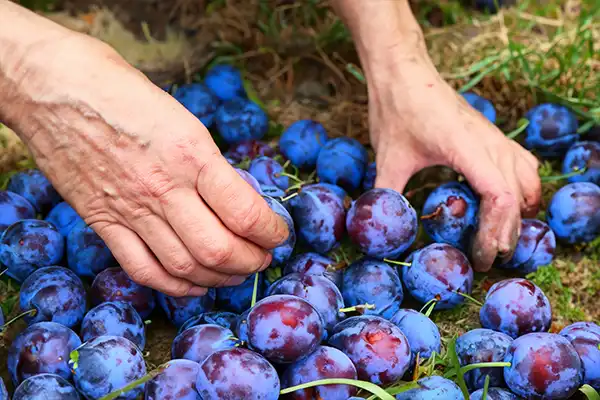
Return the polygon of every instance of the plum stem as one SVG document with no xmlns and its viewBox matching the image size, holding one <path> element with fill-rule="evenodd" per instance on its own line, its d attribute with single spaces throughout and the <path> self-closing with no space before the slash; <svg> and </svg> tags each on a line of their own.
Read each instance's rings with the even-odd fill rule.
<svg viewBox="0 0 600 400">
<path fill-rule="evenodd" d="M 481 368 L 506 367 L 510 367 L 512 364 L 509 362 L 486 362 L 482 363 L 470 364 L 460 368 L 460 374 L 464 376 L 467 373 L 472 370 Z"/>
<path fill-rule="evenodd" d="M 258 291 L 259 274 L 258 271 L 255 275 L 253 290 L 251 304 L 251 309 L 256 304 Z"/>
<path fill-rule="evenodd" d="M 579 390 L 581 392 L 586 396 L 588 400 L 600 400 L 600 394 L 593 387 L 588 384 L 584 384 Z"/>
<path fill-rule="evenodd" d="M 343 260 L 333 264 L 331 264 L 327 265 L 326 270 L 329 272 L 336 272 L 344 269 L 348 264 L 345 260 Z"/>
<path fill-rule="evenodd" d="M 0 272 L 0 277 L 8 271 L 8 268 L 4 269 L 4 270 Z"/>
<path fill-rule="evenodd" d="M 366 303 L 367 304 L 363 304 L 339 309 L 339 312 L 344 312 L 342 313 L 351 312 L 364 312 L 364 310 L 371 309 L 375 309 L 375 305 Z"/>
<path fill-rule="evenodd" d="M 282 176 L 287 177 L 293 180 L 298 183 L 305 183 L 301 179 L 296 176 L 295 175 L 284 172 L 280 172 L 280 173 L 275 174 L 275 177 L 279 177 Z"/>
<path fill-rule="evenodd" d="M 290 165 L 291 161 L 289 160 L 287 160 L 282 166 L 282 167 L 284 170 Z"/>
<path fill-rule="evenodd" d="M 420 218 L 421 220 L 425 220 L 434 219 L 440 215 L 442 213 L 443 209 L 441 206 L 438 206 L 435 210 L 435 211 L 431 213 L 426 215 L 422 215 Z"/>
<path fill-rule="evenodd" d="M 415 367 L 413 375 L 413 381 L 417 381 L 419 377 L 420 357 L 420 352 L 417 352 L 415 358 Z"/>
<path fill-rule="evenodd" d="M 490 381 L 490 376 L 488 375 L 486 375 L 484 383 L 483 393 L 482 396 L 482 400 L 487 400 L 488 396 L 489 387 Z"/>
<path fill-rule="evenodd" d="M 506 137 L 510 139 L 514 139 L 518 136 L 529 126 L 530 122 L 530 121 L 526 119 L 522 119 L 518 121 L 518 127 L 514 130 L 513 131 L 506 134 Z"/>
<path fill-rule="evenodd" d="M 560 175 L 543 177 L 540 178 L 543 183 L 545 183 L 563 180 L 572 177 L 584 174 L 587 170 L 587 168 L 584 168 L 580 169 L 575 169 L 575 171 L 568 173 Z"/>
<path fill-rule="evenodd" d="M 288 196 L 282 197 L 280 195 L 280 198 L 282 202 L 286 202 L 297 196 L 298 196 L 298 192 L 297 192 Z"/>
<path fill-rule="evenodd" d="M 383 261 L 392 264 L 402 266 L 410 267 L 412 264 L 410 263 L 398 261 L 392 260 L 385 258 L 384 257 Z"/>
<path fill-rule="evenodd" d="M 483 303 L 469 295 L 465 293 L 463 293 L 457 290 L 454 290 L 453 292 L 469 300 L 480 307 L 483 307 Z"/>
<path fill-rule="evenodd" d="M 134 381 L 130 383 L 122 388 L 112 392 L 102 397 L 97 400 L 113 400 L 117 398 L 123 394 L 128 392 L 145 383 L 151 380 L 163 372 L 169 367 L 168 363 L 167 363 L 160 366 L 154 370 L 150 372 L 141 378 Z"/>
<path fill-rule="evenodd" d="M 0 326 L 0 332 L 3 331 L 9 326 L 18 320 L 24 317 L 29 315 L 34 316 L 36 315 L 37 311 L 36 309 L 32 309 L 27 311 L 26 311 L 16 316 L 10 320 L 5 323 L 4 325 Z"/>
<path fill-rule="evenodd" d="M 330 379 L 323 379 L 287 388 L 280 391 L 280 394 L 283 395 L 295 392 L 295 391 L 323 385 L 351 385 L 367 391 L 378 397 L 380 400 L 395 400 L 393 396 L 385 391 L 384 389 L 370 382 L 343 378 L 332 378 Z"/>
<path fill-rule="evenodd" d="M 435 298 L 430 300 L 421 308 L 420 312 L 424 313 L 425 316 L 429 318 L 434 309 L 437 304 L 439 300 Z M 428 309 L 425 311 L 426 307 Z"/>
</svg>

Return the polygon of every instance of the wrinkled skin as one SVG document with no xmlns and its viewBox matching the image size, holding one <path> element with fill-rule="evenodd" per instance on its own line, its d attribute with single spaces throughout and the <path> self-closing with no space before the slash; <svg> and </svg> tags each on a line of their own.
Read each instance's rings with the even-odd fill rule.
<svg viewBox="0 0 600 400">
<path fill-rule="evenodd" d="M 97 275 L 92 284 L 90 291 L 90 298 L 94 306 L 107 301 L 123 301 L 132 305 L 142 318 L 147 318 L 154 309 L 156 303 L 154 293 L 152 289 L 140 285 L 131 280 L 124 270 L 118 267 L 106 269 Z"/>
<path fill-rule="evenodd" d="M 254 289 L 256 274 L 249 275 L 244 282 L 236 286 L 225 287 L 216 289 L 216 302 L 217 308 L 239 314 L 250 308 Z M 264 275 L 263 273 L 259 273 L 259 279 L 257 287 L 257 300 L 263 299 L 266 285 Z"/>
<path fill-rule="evenodd" d="M 272 261 L 271 265 L 277 266 L 285 262 L 290 258 L 296 244 L 296 236 L 294 222 L 290 214 L 283 205 L 277 201 L 267 196 L 262 196 L 267 202 L 270 208 L 284 220 L 288 227 L 289 234 L 285 242 L 272 250 L 271 249 Z"/>
<path fill-rule="evenodd" d="M 574 144 L 567 152 L 563 160 L 562 170 L 563 174 L 566 174 L 586 169 L 585 173 L 569 177 L 567 181 L 571 183 L 578 182 L 590 182 L 600 186 L 600 142 L 586 141 L 582 141 Z"/>
<path fill-rule="evenodd" d="M 520 273 L 524 275 L 537 271 L 539 267 L 546 266 L 550 264 L 554 258 L 556 245 L 556 238 L 554 233 L 547 224 L 539 220 L 531 219 L 523 219 L 521 225 L 521 234 L 512 258 L 506 263 L 499 265 L 502 268 L 515 269 Z"/>
<path fill-rule="evenodd" d="M 20 309 L 24 311 L 36 309 L 35 315 L 28 315 L 24 317 L 28 324 L 46 321 L 56 322 L 72 329 L 80 324 L 87 310 L 87 294 L 80 278 L 69 269 L 54 266 L 41 268 L 30 275 L 23 283 L 20 289 Z"/>
<path fill-rule="evenodd" d="M 321 182 L 333 184 L 339 186 L 348 191 L 352 191 L 360 187 L 364 176 L 368 161 L 368 154 L 364 146 L 354 139 L 347 137 L 342 137 L 329 140 L 320 151 L 318 155 L 316 166 L 317 175 Z"/>
<path fill-rule="evenodd" d="M 114 336 L 101 336 L 85 343 L 77 350 L 79 354 L 78 365 L 73 374 L 74 383 L 79 392 L 88 398 L 97 399 L 125 386 L 132 382 L 145 376 L 147 372 L 142 352 L 137 346 L 126 338 Z M 146 384 L 144 383 L 118 397 L 119 400 L 135 400 L 143 393 Z"/>
<path fill-rule="evenodd" d="M 178 359 L 169 361 L 165 370 L 147 383 L 145 389 L 144 400 L 202 400 L 196 390 L 196 382 L 200 366 L 198 363 L 188 360 Z"/>
<path fill-rule="evenodd" d="M 36 219 L 36 211 L 29 201 L 20 195 L 9 191 L 0 191 L 0 236 L 7 227 L 16 222 L 23 219 Z"/>
<path fill-rule="evenodd" d="M 367 165 L 367 167 L 363 181 L 362 186 L 363 190 L 366 191 L 373 189 L 375 185 L 375 182 L 377 173 L 376 166 L 376 162 L 372 162 Z"/>
<path fill-rule="evenodd" d="M 480 320 L 482 327 L 505 333 L 513 338 L 534 332 L 547 332 L 551 326 L 552 318 L 552 309 L 548 299 L 541 289 L 529 280 L 517 278 L 503 280 L 496 283 L 489 289 L 483 306 L 480 310 Z"/>
<path fill-rule="evenodd" d="M 591 322 L 577 322 L 562 329 L 559 334 L 567 338 L 571 343 L 581 358 L 584 378 L 583 383 L 587 384 L 600 391 L 600 326 Z"/>
<path fill-rule="evenodd" d="M 530 333 L 515 339 L 507 351 L 504 361 L 510 362 L 512 366 L 504 368 L 504 376 L 507 384 L 511 391 L 524 398 L 541 398 L 549 400 L 567 399 L 575 393 L 582 384 L 582 366 L 581 361 L 575 349 L 567 339 L 560 335 L 548 333 Z"/>
<path fill-rule="evenodd" d="M 405 197 L 392 189 L 373 189 L 364 193 L 353 203 L 346 216 L 346 228 L 352 242 L 356 245 L 366 254 L 375 258 L 395 258 L 399 256 L 410 247 L 416 238 L 418 225 L 416 212 Z"/>
<path fill-rule="evenodd" d="M 228 150 L 224 155 L 235 163 L 239 163 L 247 159 L 252 160 L 260 156 L 274 157 L 276 153 L 275 149 L 263 142 L 258 140 L 247 140 L 245 141 L 237 142 L 230 146 Z"/>
<path fill-rule="evenodd" d="M 262 139 L 268 130 L 269 122 L 267 114 L 255 103 L 249 100 L 237 98 L 227 101 L 220 106 L 215 116 L 215 124 L 222 138 L 229 144 L 252 139 L 258 140 Z"/>
<path fill-rule="evenodd" d="M 102 271 L 115 265 L 116 261 L 113 256 L 110 250 L 100 236 L 80 218 L 71 229 L 66 238 L 67 259 L 69 268 L 81 277 L 94 278 Z"/>
<path fill-rule="evenodd" d="M 36 270 L 43 267 L 55 265 L 59 263 L 63 257 L 65 245 L 63 236 L 60 233 L 53 225 L 46 221 L 31 219 L 25 219 L 17 222 L 11 225 L 5 230 L 0 238 L 0 262 L 4 264 L 8 269 L 6 274 L 21 283 Z"/>
<path fill-rule="evenodd" d="M 520 400 L 520 398 L 506 389 L 490 387 L 487 393 L 487 400 Z M 470 400 L 483 400 L 483 389 L 480 389 L 470 394 Z"/>
<path fill-rule="evenodd" d="M 173 94 L 173 97 L 181 103 L 185 108 L 199 119 L 205 127 L 209 128 L 214 124 L 215 114 L 219 105 L 219 100 L 203 83 L 192 83 L 179 86 Z"/>
<path fill-rule="evenodd" d="M 232 331 L 219 325 L 206 324 L 192 327 L 187 329 L 181 333 L 174 339 L 171 350 L 172 359 L 186 359 L 196 362 L 200 364 L 212 353 L 219 350 L 234 348 L 238 343 Z"/>
<path fill-rule="evenodd" d="M 214 352 L 201 365 L 197 381 L 198 392 L 203 400 L 275 400 L 279 399 L 280 383 L 279 378 L 275 369 L 267 360 L 258 354 L 242 348 L 236 348 Z"/>
<path fill-rule="evenodd" d="M 249 173 L 256 178 L 260 185 L 268 185 L 277 187 L 284 190 L 288 188 L 290 184 L 290 180 L 289 177 L 281 175 L 281 173 L 285 172 L 283 166 L 277 161 L 269 157 L 263 156 L 253 159 L 248 169 Z"/>
<path fill-rule="evenodd" d="M 256 303 L 247 316 L 248 347 L 261 354 L 271 362 L 279 364 L 291 363 L 309 354 L 317 348 L 323 337 L 325 329 L 323 319 L 317 310 L 307 301 L 299 297 L 288 295 L 272 295 Z"/>
<path fill-rule="evenodd" d="M 434 189 L 428 197 L 423 207 L 421 219 L 426 233 L 436 242 L 449 244 L 463 251 L 467 251 L 477 229 L 479 207 L 478 200 L 471 190 L 465 185 L 457 182 L 449 182 Z"/>
<path fill-rule="evenodd" d="M 70 380 L 72 375 L 71 369 L 68 364 L 70 352 L 81 345 L 81 340 L 71 329 L 54 322 L 41 322 L 32 325 L 21 332 L 13 341 L 9 350 L 7 361 L 8 369 L 13 383 L 16 387 L 24 380 L 32 376 L 44 373 L 50 373 L 58 375 L 65 379 Z"/>
<path fill-rule="evenodd" d="M 420 359 L 430 358 L 433 352 L 441 355 L 441 341 L 439 329 L 435 323 L 428 317 L 422 313 L 411 309 L 400 309 L 390 318 L 390 322 L 398 326 L 407 339 L 414 359 L 418 353 Z"/>
<path fill-rule="evenodd" d="M 80 397 L 76 389 L 67 381 L 58 375 L 50 374 L 40 374 L 29 378 L 22 382 L 16 389 L 12 399 L 15 400 L 80 400 Z M 3 399 L 0 392 L 0 399 Z"/>
<path fill-rule="evenodd" d="M 212 311 L 210 312 L 203 313 L 193 317 L 186 321 L 179 329 L 178 334 L 180 334 L 187 329 L 196 326 L 207 324 L 219 325 L 227 329 L 234 330 L 238 321 L 239 315 L 231 312 L 225 311 Z"/>
<path fill-rule="evenodd" d="M 223 64 L 211 67 L 207 72 L 204 79 L 205 85 L 222 101 L 227 101 L 238 98 L 246 98 L 246 92 L 243 85 L 243 81 L 241 73 L 238 69 L 233 66 Z"/>
<path fill-rule="evenodd" d="M 307 253 L 299 254 L 286 263 L 282 273 L 285 275 L 296 272 L 306 274 L 310 274 L 323 275 L 334 282 L 338 288 L 342 288 L 342 271 L 338 270 L 328 270 L 329 266 L 335 268 L 335 261 L 325 256 L 319 254 L 317 253 L 309 252 Z"/>
<path fill-rule="evenodd" d="M 530 150 L 535 150 L 545 157 L 553 157 L 562 155 L 570 146 L 578 140 L 578 122 L 576 117 L 570 110 L 563 106 L 556 104 L 545 103 L 537 105 L 527 112 L 525 116 L 530 122 L 525 132 L 525 147 Z"/>
<path fill-rule="evenodd" d="M 452 381 L 439 376 L 431 376 L 417 380 L 420 387 L 415 389 L 412 389 L 396 395 L 396 400 L 436 400 L 440 399 L 449 400 L 464 400 L 464 397 L 459 387 Z"/>
<path fill-rule="evenodd" d="M 435 298 L 439 300 L 436 304 L 436 309 L 449 309 L 463 303 L 466 299 L 457 292 L 471 295 L 474 275 L 469 261 L 461 251 L 447 244 L 431 244 L 411 254 L 406 261 L 411 263 L 411 267 L 401 267 L 403 282 L 406 288 L 413 297 L 423 304 Z"/>
<path fill-rule="evenodd" d="M 120 301 L 109 301 L 101 304 L 91 309 L 85 316 L 82 322 L 80 335 L 83 342 L 102 336 L 119 336 L 128 339 L 140 348 L 140 350 L 144 350 L 146 341 L 145 326 L 144 322 L 135 309 L 128 303 Z"/>
<path fill-rule="evenodd" d="M 600 235 L 600 215 L 597 211 L 600 207 L 600 187 L 587 181 L 568 184 L 557 191 L 553 196 L 548 207 L 546 216 L 548 224 L 559 240 L 569 244 L 583 243 L 590 242 Z"/>
<path fill-rule="evenodd" d="M 307 357 L 292 364 L 286 369 L 282 376 L 281 381 L 282 388 L 287 388 L 322 379 L 341 378 L 357 380 L 357 374 L 356 368 L 350 359 L 344 353 L 337 349 L 325 346 L 320 346 L 312 353 Z M 334 400 L 346 400 L 351 396 L 357 393 L 357 388 L 349 385 L 323 385 L 312 388 L 296 391 L 284 396 L 283 399 L 296 400 L 317 400 L 321 399 Z"/>
<path fill-rule="evenodd" d="M 456 351 L 461 366 L 480 363 L 491 362 L 502 362 L 506 354 L 508 348 L 514 340 L 511 337 L 505 334 L 487 329 L 474 329 L 458 337 L 456 344 Z M 490 376 L 490 386 L 501 387 L 506 387 L 503 375 L 503 370 L 500 368 L 480 368 L 468 372 L 465 376 L 465 382 L 470 390 L 476 390 L 484 387 L 486 376 Z"/>
<path fill-rule="evenodd" d="M 69 204 L 65 202 L 61 202 L 54 207 L 48 214 L 45 219 L 47 221 L 53 224 L 65 238 L 69 233 L 78 222 L 81 221 L 81 217 L 77 213 Z"/>
<path fill-rule="evenodd" d="M 493 124 L 497 123 L 496 122 L 496 110 L 493 104 L 490 100 L 478 95 L 473 92 L 462 93 L 463 97 L 472 107 L 478 111 Z M 495 0 L 478 0 L 479 3 L 493 3 Z"/>
<path fill-rule="evenodd" d="M 310 120 L 300 120 L 291 124 L 282 134 L 279 140 L 279 148 L 282 154 L 294 165 L 302 169 L 314 168 L 320 151 L 327 142 L 328 138 L 326 130 L 320 123 Z"/>
<path fill-rule="evenodd" d="M 167 317 L 175 326 L 179 327 L 192 317 L 199 314 L 207 311 L 211 311 L 214 306 L 216 294 L 215 289 L 210 288 L 205 295 L 201 296 L 172 297 L 158 292 L 155 294 L 159 304 L 167 316 Z"/>
<path fill-rule="evenodd" d="M 382 385 L 390 384 L 401 378 L 410 366 L 411 352 L 407 339 L 398 327 L 385 319 L 375 316 L 358 316 L 349 318 L 336 325 L 328 341 L 328 345 L 344 352 L 352 361 L 356 367 L 359 379 L 369 381 L 375 384 Z"/>
<path fill-rule="evenodd" d="M 56 205 L 62 201 L 60 196 L 46 176 L 40 170 L 34 169 L 19 172 L 12 176 L 7 186 L 7 190 L 19 194 L 31 203 L 38 213 L 45 215 Z"/>
<path fill-rule="evenodd" d="M 390 319 L 399 309 L 403 298 L 403 290 L 400 278 L 393 267 L 384 262 L 367 258 L 363 258 L 355 262 L 343 270 L 343 278 L 342 291 L 344 302 L 347 307 L 366 304 L 371 304 L 376 307 L 372 309 L 365 309 L 365 314 L 381 316 L 386 319 Z"/>
</svg>

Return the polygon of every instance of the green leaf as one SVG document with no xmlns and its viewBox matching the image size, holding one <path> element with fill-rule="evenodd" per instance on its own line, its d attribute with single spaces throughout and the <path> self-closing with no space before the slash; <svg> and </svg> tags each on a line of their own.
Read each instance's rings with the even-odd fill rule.
<svg viewBox="0 0 600 400">
<path fill-rule="evenodd" d="M 72 369 L 75 370 L 78 368 L 79 354 L 78 350 L 74 350 L 70 353 L 69 358 L 70 356 L 69 364 L 73 365 L 72 366 Z"/>
<path fill-rule="evenodd" d="M 469 400 L 470 397 L 468 389 L 465 382 L 463 373 L 461 369 L 460 361 L 456 352 L 456 338 L 453 338 L 448 344 L 447 349 L 447 353 L 448 359 L 452 368 L 456 373 L 456 383 L 460 388 L 465 398 L 465 400 Z"/>
<path fill-rule="evenodd" d="M 364 381 L 340 378 L 334 378 L 332 379 L 327 379 L 319 380 L 284 389 L 280 391 L 280 395 L 288 394 L 303 389 L 324 385 L 335 385 L 337 384 L 354 386 L 367 391 L 375 395 L 375 399 L 388 400 L 395 400 L 393 396 L 388 393 L 382 388 L 370 382 Z"/>
<path fill-rule="evenodd" d="M 589 385 L 585 384 L 578 390 L 580 391 L 586 396 L 588 400 L 600 400 L 600 395 L 594 388 Z"/>
</svg>

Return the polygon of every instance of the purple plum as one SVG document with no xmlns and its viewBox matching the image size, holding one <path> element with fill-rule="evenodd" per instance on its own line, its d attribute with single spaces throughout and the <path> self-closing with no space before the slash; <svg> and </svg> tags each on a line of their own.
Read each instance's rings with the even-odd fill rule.
<svg viewBox="0 0 600 400">
<path fill-rule="evenodd" d="M 202 83 L 192 83 L 180 85 L 172 96 L 179 102 L 191 113 L 197 117 L 206 128 L 210 128 L 214 122 L 215 116 L 219 103 L 219 98 Z"/>
<path fill-rule="evenodd" d="M 440 399 L 449 400 L 464 400 L 465 398 L 459 386 L 451 380 L 438 376 L 430 376 L 418 380 L 417 383 L 420 387 L 409 390 L 396 395 L 396 400 L 436 400 Z"/>
<path fill-rule="evenodd" d="M 520 398 L 511 392 L 505 389 L 492 387 L 489 387 L 487 394 L 487 400 L 520 400 Z M 470 394 L 470 400 L 483 400 L 484 389 L 480 389 Z"/>
<path fill-rule="evenodd" d="M 13 396 L 13 400 L 80 400 L 80 397 L 76 389 L 65 379 L 58 375 L 45 373 L 33 376 L 23 381 L 16 389 Z M 4 400 L 2 396 L 0 390 L 0 399 Z"/>
<path fill-rule="evenodd" d="M 259 105 L 252 101 L 247 99 L 238 98 L 224 102 L 218 109 L 215 116 L 215 124 L 222 138 L 229 144 L 252 139 L 259 140 L 263 138 L 269 129 L 269 120 L 268 116 Z"/>
<path fill-rule="evenodd" d="M 424 314 L 415 310 L 409 309 L 400 309 L 391 317 L 390 321 L 400 328 L 407 339 L 414 358 L 418 352 L 420 359 L 429 358 L 434 352 L 441 355 L 441 340 L 439 328 L 431 319 Z"/>
<path fill-rule="evenodd" d="M 552 157 L 559 156 L 565 152 L 570 146 L 578 140 L 578 122 L 576 117 L 570 110 L 563 106 L 556 104 L 545 103 L 537 105 L 527 112 L 525 116 L 530 122 L 526 130 L 525 143 L 525 147 L 530 150 L 537 150 L 539 154 L 545 157 Z"/>
<path fill-rule="evenodd" d="M 362 186 L 364 191 L 368 191 L 374 188 L 376 179 L 377 172 L 376 167 L 376 162 L 372 162 L 368 164 L 363 181 Z"/>
<path fill-rule="evenodd" d="M 568 180 L 570 183 L 579 182 L 590 182 L 600 186 L 600 142 L 588 141 L 582 141 L 574 144 L 567 152 L 563 161 L 562 170 L 563 174 L 566 174 L 585 169 L 587 170 L 582 174 L 569 177 Z"/>
<path fill-rule="evenodd" d="M 279 143 L 280 150 L 285 157 L 294 165 L 301 169 L 314 168 L 320 151 L 327 142 L 328 138 L 325 128 L 318 122 L 311 120 L 300 120 L 293 123 L 282 133 Z"/>
<path fill-rule="evenodd" d="M 569 244 L 585 243 L 593 240 L 600 235 L 600 213 L 597 212 L 600 207 L 600 187 L 592 183 L 586 182 L 578 182 L 568 184 L 557 191 L 552 198 L 548 207 L 547 214 L 547 220 L 548 224 L 558 239 Z"/>
<path fill-rule="evenodd" d="M 256 274 L 251 274 L 241 285 L 216 288 L 216 304 L 217 308 L 239 314 L 250 308 L 254 289 Z M 263 273 L 258 273 L 257 300 L 263 299 L 266 285 L 264 275 Z"/>
<path fill-rule="evenodd" d="M 355 139 L 347 137 L 338 137 L 327 141 L 318 154 L 316 165 L 317 176 L 321 182 L 337 185 L 348 191 L 352 191 L 358 188 L 363 180 L 368 161 L 368 154 L 364 146 Z"/>
<path fill-rule="evenodd" d="M 61 202 L 54 207 L 49 213 L 46 217 L 45 220 L 53 224 L 59 231 L 64 237 L 67 237 L 72 228 L 82 219 L 73 208 L 66 202 Z"/>
<path fill-rule="evenodd" d="M 83 341 L 88 341 L 94 338 L 102 336 L 118 336 L 125 337 L 138 346 L 140 350 L 144 350 L 146 340 L 145 325 L 143 320 L 133 306 L 128 303 L 120 301 L 110 301 L 104 302 L 93 308 L 86 314 L 82 322 L 80 335 Z"/>
<path fill-rule="evenodd" d="M 38 213 L 45 214 L 56 205 L 62 201 L 60 194 L 54 188 L 46 176 L 39 169 L 28 169 L 30 170 L 20 171 L 11 177 L 7 186 L 7 190 L 20 195 L 24 198 L 28 200 Z"/>
<path fill-rule="evenodd" d="M 231 330 L 218 325 L 208 324 L 191 327 L 185 330 L 174 339 L 171 350 L 172 359 L 187 359 L 201 364 L 210 354 L 218 350 L 228 349 L 236 347 L 239 343 Z"/>
<path fill-rule="evenodd" d="M 322 275 L 333 281 L 340 289 L 342 285 L 342 271 L 336 269 L 337 263 L 331 259 L 317 253 L 309 252 L 298 255 L 287 262 L 283 270 L 283 274 L 285 275 L 296 272 L 305 274 L 318 275 Z"/>
<path fill-rule="evenodd" d="M 207 311 L 211 311 L 214 306 L 215 302 L 216 293 L 214 288 L 209 288 L 207 292 L 204 296 L 200 296 L 172 297 L 159 292 L 156 293 L 156 295 L 158 302 L 171 322 L 178 327 L 194 316 Z"/>
<path fill-rule="evenodd" d="M 71 229 L 66 238 L 67 259 L 68 267 L 81 277 L 94 278 L 102 271 L 117 264 L 110 250 L 105 243 L 95 231 L 82 220 L 80 218 Z"/>
<path fill-rule="evenodd" d="M 151 380 L 146 384 L 144 400 L 202 400 L 196 389 L 196 383 L 200 366 L 198 363 L 189 360 L 177 359 L 167 363 L 165 370 Z"/>
<path fill-rule="evenodd" d="M 4 230 L 14 223 L 24 219 L 36 219 L 36 211 L 29 201 L 23 197 L 15 193 L 8 191 L 0 191 L 0 236 Z"/>
<path fill-rule="evenodd" d="M 507 263 L 500 265 L 501 268 L 514 269 L 525 275 L 535 272 L 540 267 L 549 265 L 554 258 L 556 243 L 556 239 L 554 233 L 547 224 L 541 221 L 533 219 L 523 219 L 521 223 L 521 233 L 513 256 Z"/>
<path fill-rule="evenodd" d="M 277 187 L 284 190 L 289 187 L 289 177 L 281 174 L 285 172 L 283 166 L 277 161 L 272 158 L 264 156 L 261 156 L 252 160 L 248 169 L 249 173 L 256 178 L 260 185 L 269 185 Z"/>
<path fill-rule="evenodd" d="M 583 383 L 591 386 L 597 390 L 600 390 L 600 326 L 591 322 L 577 322 L 566 327 L 560 331 L 560 335 L 566 337 L 571 343 L 581 358 L 584 377 Z"/>
<path fill-rule="evenodd" d="M 277 201 L 267 196 L 263 196 L 263 197 L 273 211 L 283 218 L 287 224 L 289 234 L 287 240 L 282 244 L 271 251 L 272 257 L 272 261 L 271 265 L 275 266 L 280 265 L 289 260 L 296 244 L 296 236 L 294 223 L 292 217 L 283 205 Z"/>
<path fill-rule="evenodd" d="M 211 324 L 218 325 L 231 330 L 234 331 L 239 317 L 239 315 L 231 312 L 225 311 L 212 311 L 210 312 L 203 313 L 193 317 L 186 321 L 179 329 L 178 334 L 182 333 L 184 331 L 189 328 L 196 326 L 207 324 Z"/>
<path fill-rule="evenodd" d="M 262 190 L 260 184 L 256 179 L 254 176 L 252 176 L 249 172 L 236 167 L 235 169 L 242 178 L 254 189 L 260 194 L 262 194 Z"/>
<path fill-rule="evenodd" d="M 246 98 L 246 92 L 244 87 L 242 75 L 240 70 L 231 65 L 225 64 L 217 64 L 210 68 L 207 72 L 204 79 L 204 83 L 217 97 L 220 101 L 227 101 L 238 98 Z"/>
<path fill-rule="evenodd" d="M 274 157 L 276 154 L 275 149 L 263 142 L 256 140 L 245 140 L 232 145 L 224 155 L 235 163 L 239 163 L 247 159 L 252 160 L 260 156 Z"/>
</svg>

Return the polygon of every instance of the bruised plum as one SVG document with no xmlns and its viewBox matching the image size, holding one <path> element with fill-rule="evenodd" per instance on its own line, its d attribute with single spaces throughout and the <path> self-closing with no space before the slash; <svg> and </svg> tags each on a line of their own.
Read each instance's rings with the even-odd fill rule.
<svg viewBox="0 0 600 400">
<path fill-rule="evenodd" d="M 339 289 L 341 288 L 342 282 L 342 271 L 336 269 L 336 263 L 331 259 L 317 253 L 309 252 L 298 255 L 287 262 L 283 270 L 283 274 L 285 275 L 296 272 L 305 274 L 318 275 L 322 275 L 333 281 Z"/>
<path fill-rule="evenodd" d="M 202 296 L 196 296 L 174 297 L 166 295 L 162 293 L 157 293 L 156 295 L 158 302 L 169 319 L 175 326 L 179 327 L 189 319 L 194 316 L 204 312 L 212 310 L 214 305 L 216 296 L 214 288 L 209 288 L 206 294 Z"/>
<path fill-rule="evenodd" d="M 218 325 L 206 324 L 192 327 L 187 329 L 181 333 L 174 339 L 171 350 L 172 359 L 185 359 L 201 363 L 214 351 L 232 348 L 236 347 L 239 342 L 234 336 L 233 331 Z"/>
<path fill-rule="evenodd" d="M 551 263 L 554 257 L 556 245 L 556 239 L 554 233 L 547 224 L 541 221 L 533 219 L 523 219 L 521 223 L 521 233 L 513 256 L 507 263 L 500 265 L 501 268 L 514 269 L 520 273 L 525 275 L 535 272 L 540 267 L 548 265 Z"/>
<path fill-rule="evenodd" d="M 144 322 L 135 309 L 128 303 L 120 301 L 110 301 L 104 302 L 90 310 L 85 316 L 81 325 L 81 337 L 84 342 L 100 336 L 121 336 L 127 338 L 135 344 L 142 350 L 144 350 L 146 338 Z"/>
<path fill-rule="evenodd" d="M 193 361 L 181 359 L 176 359 L 168 362 L 165 370 L 148 382 L 145 389 L 145 400 L 202 400 L 196 389 L 196 383 L 200 365 Z"/>
<path fill-rule="evenodd" d="M 578 122 L 576 116 L 567 108 L 559 104 L 543 103 L 535 106 L 526 113 L 526 117 L 529 121 L 525 134 L 525 147 L 530 150 L 537 150 L 539 154 L 545 157 L 550 157 L 559 156 L 578 140 Z"/>
</svg>

